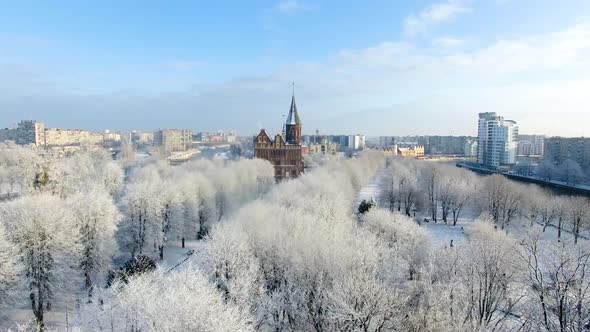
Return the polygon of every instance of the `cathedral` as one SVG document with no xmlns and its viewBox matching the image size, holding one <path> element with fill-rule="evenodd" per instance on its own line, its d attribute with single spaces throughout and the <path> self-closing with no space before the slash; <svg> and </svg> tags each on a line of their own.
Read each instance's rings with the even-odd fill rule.
<svg viewBox="0 0 590 332">
<path fill-rule="evenodd" d="M 304 164 L 302 158 L 302 152 L 301 137 L 302 125 L 297 110 L 294 94 L 293 94 L 289 113 L 285 125 L 283 135 L 277 134 L 273 141 L 268 135 L 263 128 L 255 139 L 255 157 L 267 160 L 274 165 L 275 173 L 275 177 L 277 181 L 290 178 L 294 178 L 300 175 L 304 170 Z"/>
</svg>

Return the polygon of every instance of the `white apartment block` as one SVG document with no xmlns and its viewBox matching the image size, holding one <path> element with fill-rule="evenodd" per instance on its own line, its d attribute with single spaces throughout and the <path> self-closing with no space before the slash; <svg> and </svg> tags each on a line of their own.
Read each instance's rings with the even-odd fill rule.
<svg viewBox="0 0 590 332">
<path fill-rule="evenodd" d="M 364 149 L 365 147 L 365 135 L 355 134 L 357 135 L 350 135 L 348 138 L 348 148 L 351 150 L 357 150 Z"/>
<path fill-rule="evenodd" d="M 517 146 L 518 138 L 518 127 L 516 122 L 511 120 L 507 120 L 493 112 L 479 113 L 478 133 L 477 162 L 482 165 L 490 167 L 496 167 L 504 165 L 512 165 L 516 163 Z"/>
</svg>

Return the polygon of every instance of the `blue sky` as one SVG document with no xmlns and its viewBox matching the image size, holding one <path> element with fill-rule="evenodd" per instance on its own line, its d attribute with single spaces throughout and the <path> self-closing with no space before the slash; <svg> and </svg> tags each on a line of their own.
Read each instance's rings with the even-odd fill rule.
<svg viewBox="0 0 590 332">
<path fill-rule="evenodd" d="M 276 1 L 96 1 L 4 1 L 0 23 L 0 126 L 8 126 L 21 119 L 36 118 L 51 127 L 127 130 L 175 127 L 197 130 L 237 129 L 241 134 L 253 134 L 263 127 L 271 131 L 279 130 L 290 101 L 291 81 L 295 81 L 297 99 L 305 132 L 344 133 L 365 133 L 369 135 L 441 134 L 475 134 L 477 112 L 496 111 L 519 122 L 522 132 L 555 135 L 590 135 L 584 128 L 590 121 L 590 0 L 545 0 L 339 1 L 280 0 Z"/>
</svg>

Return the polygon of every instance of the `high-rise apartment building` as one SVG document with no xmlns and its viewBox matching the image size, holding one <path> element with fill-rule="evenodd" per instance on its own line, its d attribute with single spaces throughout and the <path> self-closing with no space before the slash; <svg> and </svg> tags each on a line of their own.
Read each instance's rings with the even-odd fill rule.
<svg viewBox="0 0 590 332">
<path fill-rule="evenodd" d="M 575 138 L 556 137 L 552 137 L 545 140 L 545 144 L 544 159 L 552 161 L 553 163 L 560 164 L 564 162 L 565 160 L 570 159 L 576 162 L 585 169 L 590 169 L 590 138 L 579 137 Z"/>
<path fill-rule="evenodd" d="M 16 129 L 12 128 L 0 128 L 0 142 L 7 141 L 16 141 Z"/>
<path fill-rule="evenodd" d="M 348 138 L 348 146 L 349 150 L 360 150 L 365 148 L 365 135 L 357 134 L 355 135 L 350 135 Z"/>
<path fill-rule="evenodd" d="M 185 151 L 191 147 L 192 141 L 192 132 L 188 130 L 168 129 L 165 129 L 154 132 L 153 138 L 154 146 L 161 147 L 164 152 L 170 152 Z"/>
<path fill-rule="evenodd" d="M 478 143 L 477 162 L 482 165 L 490 167 L 496 167 L 504 165 L 515 165 L 516 159 L 518 136 L 518 127 L 516 122 L 511 120 L 507 120 L 493 112 L 479 113 L 478 132 Z"/>
<path fill-rule="evenodd" d="M 518 142 L 517 156 L 543 156 L 544 152 L 544 144 L 545 136 L 541 135 L 519 135 Z"/>
<path fill-rule="evenodd" d="M 44 145 L 45 139 L 44 128 L 45 130 L 44 124 L 33 120 L 24 120 L 19 122 L 16 129 L 16 144 L 26 145 L 31 144 L 38 146 Z"/>
<path fill-rule="evenodd" d="M 395 144 L 396 140 L 395 136 L 380 136 L 379 139 L 379 144 L 378 142 L 379 147 L 393 147 Z"/>
</svg>

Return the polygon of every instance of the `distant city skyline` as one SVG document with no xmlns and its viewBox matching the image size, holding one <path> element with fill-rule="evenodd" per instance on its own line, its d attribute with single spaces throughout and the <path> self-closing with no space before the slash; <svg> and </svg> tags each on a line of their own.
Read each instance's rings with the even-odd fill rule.
<svg viewBox="0 0 590 332">
<path fill-rule="evenodd" d="M 314 134 L 317 127 L 321 134 L 362 133 L 372 137 L 390 135 L 477 135 L 478 112 L 497 112 L 518 122 L 521 133 L 554 136 L 590 136 L 584 127 L 590 119 L 590 2 L 583 0 L 496 1 L 454 0 L 401 2 L 381 0 L 364 3 L 361 9 L 350 2 L 286 0 L 276 1 L 207 3 L 177 2 L 173 5 L 141 2 L 111 2 L 89 3 L 25 1 L 4 5 L 0 29 L 0 128 L 25 119 L 35 119 L 51 127 L 122 131 L 179 128 L 208 131 L 229 127 L 245 137 L 264 128 L 270 133 L 280 133 L 284 115 L 290 110 L 291 82 L 295 80 L 295 93 L 305 134 Z"/>
</svg>

